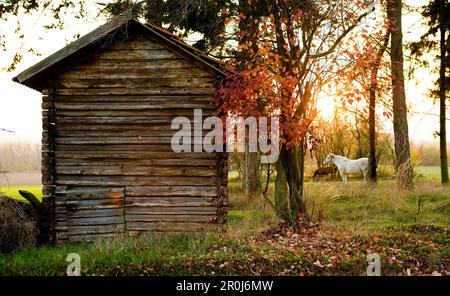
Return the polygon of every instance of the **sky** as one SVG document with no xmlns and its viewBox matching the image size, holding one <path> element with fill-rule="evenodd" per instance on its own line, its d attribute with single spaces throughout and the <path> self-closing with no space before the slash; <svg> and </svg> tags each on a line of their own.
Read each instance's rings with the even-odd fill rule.
<svg viewBox="0 0 450 296">
<path fill-rule="evenodd" d="M 0 128 L 11 130 L 16 133 L 0 132 L 0 143 L 4 141 L 20 141 L 41 142 L 41 94 L 31 89 L 11 81 L 13 77 L 74 40 L 74 36 L 78 33 L 82 36 L 104 23 L 105 19 L 98 17 L 94 6 L 86 8 L 88 16 L 82 20 L 74 18 L 70 12 L 65 18 L 66 28 L 48 31 L 43 31 L 42 26 L 50 20 L 45 14 L 39 13 L 9 19 L 5 22 L 0 23 L 0 31 L 14 31 L 19 20 L 25 35 L 25 43 L 33 45 L 33 49 L 42 55 L 37 55 L 29 52 L 25 53 L 22 61 L 13 72 L 0 71 Z M 414 142 L 431 142 L 438 143 L 438 139 L 434 138 L 433 133 L 439 129 L 438 116 L 422 114 L 427 113 L 438 114 L 438 108 L 428 96 L 428 92 L 436 78 L 436 74 L 431 74 L 428 69 L 418 68 L 414 80 L 406 80 L 407 100 L 410 107 L 409 124 L 410 139 Z M 416 14 L 410 14 L 403 17 L 403 32 L 405 41 L 417 41 L 427 28 L 422 25 L 420 15 Z M 16 36 L 9 34 L 7 41 L 8 51 L 4 52 L 0 51 L 0 68 L 5 67 L 11 62 L 16 51 L 23 44 Z M 333 112 L 333 106 L 330 102 L 330 98 L 321 98 L 318 103 L 319 111 L 324 118 L 329 117 Z M 426 3 L 426 0 L 405 0 L 407 4 L 417 7 Z M 386 118 L 384 124 L 387 130 L 392 130 L 392 123 Z M 427 57 L 433 59 L 433 55 Z"/>
</svg>

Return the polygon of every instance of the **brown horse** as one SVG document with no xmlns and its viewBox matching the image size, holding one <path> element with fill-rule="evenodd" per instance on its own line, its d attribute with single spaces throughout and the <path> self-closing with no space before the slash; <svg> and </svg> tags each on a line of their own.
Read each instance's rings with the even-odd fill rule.
<svg viewBox="0 0 450 296">
<path fill-rule="evenodd" d="M 313 178 L 325 176 L 331 175 L 329 176 L 334 177 L 337 171 L 337 170 L 336 166 L 332 165 L 331 166 L 323 167 L 321 167 L 315 170 L 313 174 Z"/>
</svg>

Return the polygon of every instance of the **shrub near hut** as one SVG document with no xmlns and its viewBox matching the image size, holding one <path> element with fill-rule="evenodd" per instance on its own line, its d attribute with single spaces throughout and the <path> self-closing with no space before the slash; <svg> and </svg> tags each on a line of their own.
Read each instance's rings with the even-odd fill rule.
<svg viewBox="0 0 450 296">
<path fill-rule="evenodd" d="M 26 208 L 27 206 L 25 203 L 0 195 L 0 252 L 9 252 L 17 249 L 35 246 L 37 239 L 37 232 L 36 223 L 32 218 Z"/>
</svg>

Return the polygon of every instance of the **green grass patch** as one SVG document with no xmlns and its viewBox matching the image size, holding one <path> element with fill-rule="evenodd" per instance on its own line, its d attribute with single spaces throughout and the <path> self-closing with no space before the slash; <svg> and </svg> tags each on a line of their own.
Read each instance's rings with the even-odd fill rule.
<svg viewBox="0 0 450 296">
<path fill-rule="evenodd" d="M 183 234 L 171 234 L 163 235 L 153 234 L 140 237 L 123 237 L 117 240 L 99 241 L 93 244 L 67 244 L 60 246 L 45 246 L 27 250 L 23 250 L 10 254 L 0 254 L 0 275 L 64 275 L 67 267 L 66 257 L 70 253 L 79 253 L 81 260 L 82 275 L 212 275 L 217 274 L 228 275 L 255 274 L 280 272 L 290 265 L 291 256 L 285 255 L 283 250 L 270 254 L 271 258 L 266 256 L 269 251 L 266 245 L 262 245 L 257 248 L 250 246 L 247 242 L 227 239 L 220 239 L 217 235 L 196 233 L 192 234 L 187 233 Z"/>
<path fill-rule="evenodd" d="M 440 179 L 441 177 L 441 175 L 440 166 L 416 166 L 415 169 L 417 176 L 423 178 L 436 179 Z"/>
<path fill-rule="evenodd" d="M 17 186 L 4 186 L 0 187 L 0 193 L 15 199 L 24 200 L 20 195 L 18 191 L 23 190 L 28 191 L 32 193 L 40 200 L 42 200 L 42 187 L 39 185 L 19 185 Z"/>
<path fill-rule="evenodd" d="M 441 194 L 434 194 L 422 195 L 412 194 L 406 196 L 405 201 L 400 203 L 400 205 L 392 205 L 386 204 L 369 196 L 344 196 L 325 205 L 324 208 L 324 222 L 342 228 L 350 228 L 356 230 L 361 233 L 375 231 L 382 231 L 394 227 L 399 227 L 419 225 L 433 225 L 443 227 L 450 227 L 450 215 L 447 215 L 450 202 L 450 196 Z"/>
</svg>

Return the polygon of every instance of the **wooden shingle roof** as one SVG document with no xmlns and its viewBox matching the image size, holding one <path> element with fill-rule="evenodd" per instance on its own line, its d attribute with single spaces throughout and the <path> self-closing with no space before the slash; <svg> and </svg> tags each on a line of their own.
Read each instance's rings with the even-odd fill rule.
<svg viewBox="0 0 450 296">
<path fill-rule="evenodd" d="M 144 33 L 158 40 L 163 45 L 183 55 L 204 67 L 211 69 L 220 76 L 225 77 L 227 71 L 221 62 L 205 54 L 199 50 L 183 42 L 179 38 L 167 31 L 159 27 L 149 23 L 143 24 L 133 17 L 130 10 L 114 18 L 108 22 L 73 42 L 34 65 L 25 70 L 12 79 L 14 81 L 39 91 L 43 89 L 49 78 L 48 74 L 67 66 L 75 63 L 97 48 L 104 47 L 105 41 L 109 39 L 122 29 L 131 26 L 140 29 Z"/>
</svg>

